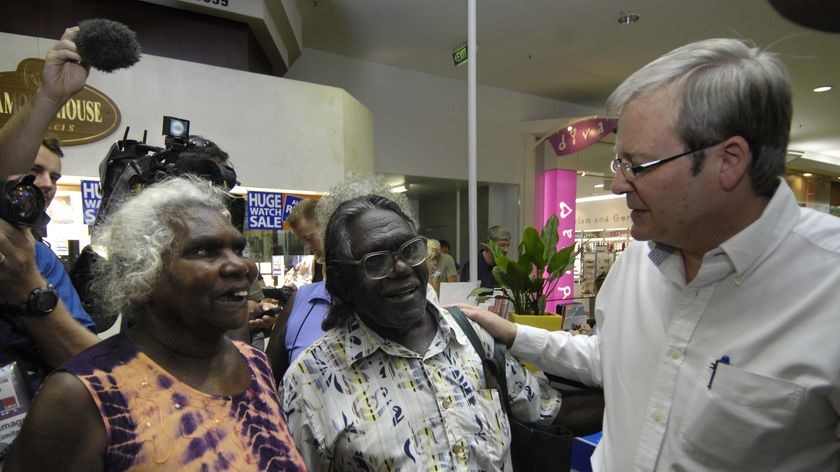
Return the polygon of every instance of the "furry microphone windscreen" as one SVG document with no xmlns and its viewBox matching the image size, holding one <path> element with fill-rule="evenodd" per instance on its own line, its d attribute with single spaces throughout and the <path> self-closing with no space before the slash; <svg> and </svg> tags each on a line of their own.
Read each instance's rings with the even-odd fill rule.
<svg viewBox="0 0 840 472">
<path fill-rule="evenodd" d="M 106 19 L 89 19 L 79 22 L 79 31 L 75 40 L 78 51 L 83 60 L 98 70 L 109 73 L 122 68 L 128 68 L 140 60 L 140 46 L 137 41 L 136 34 L 125 25 L 118 22 Z"/>
</svg>

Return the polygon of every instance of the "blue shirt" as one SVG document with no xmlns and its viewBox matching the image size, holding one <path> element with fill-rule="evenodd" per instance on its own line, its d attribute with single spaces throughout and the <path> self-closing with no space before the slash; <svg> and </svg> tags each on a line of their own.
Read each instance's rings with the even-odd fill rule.
<svg viewBox="0 0 840 472">
<path fill-rule="evenodd" d="M 36 264 L 43 277 L 56 288 L 61 299 L 71 316 L 83 326 L 93 332 L 95 332 L 95 324 L 87 313 L 83 307 L 80 299 L 63 265 L 53 251 L 41 241 L 35 241 Z"/>
<path fill-rule="evenodd" d="M 289 365 L 293 362 L 302 351 L 320 337 L 324 332 L 321 328 L 321 324 L 328 313 L 331 299 L 326 290 L 324 280 L 301 286 L 297 291 L 292 309 L 287 322 L 287 328 L 284 342 L 289 356 Z"/>
<path fill-rule="evenodd" d="M 95 333 L 95 324 L 82 306 L 80 299 L 62 263 L 49 247 L 42 242 L 36 240 L 35 245 L 36 264 L 41 274 L 49 283 L 55 287 L 62 301 L 73 318 L 86 328 Z M 0 317 L 0 345 L 13 348 L 18 356 L 29 362 L 38 363 L 42 362 L 39 351 L 28 334 L 15 322 L 14 317 Z M 0 355 L 0 363 L 9 361 Z M 40 379 L 35 379 L 34 386 L 38 385 Z M 4 300 L 0 298 L 0 304 Z"/>
<path fill-rule="evenodd" d="M 483 248 L 478 253 L 478 257 L 476 258 L 477 264 L 477 276 L 480 282 L 480 286 L 483 287 L 494 288 L 499 286 L 492 274 L 492 266 L 488 265 L 483 254 Z M 460 279 L 461 282 L 466 282 L 470 281 L 470 261 L 467 261 L 463 266 L 463 267 Z"/>
</svg>

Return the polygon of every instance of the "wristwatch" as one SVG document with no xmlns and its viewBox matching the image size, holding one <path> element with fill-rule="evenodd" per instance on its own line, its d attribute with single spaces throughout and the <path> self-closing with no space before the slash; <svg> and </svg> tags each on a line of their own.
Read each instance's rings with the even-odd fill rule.
<svg viewBox="0 0 840 472">
<path fill-rule="evenodd" d="M 34 289 L 29 295 L 27 301 L 18 305 L 6 304 L 3 309 L 11 314 L 21 316 L 45 316 L 55 310 L 59 300 L 59 296 L 57 291 L 53 285 L 49 284 L 46 287 Z"/>
</svg>

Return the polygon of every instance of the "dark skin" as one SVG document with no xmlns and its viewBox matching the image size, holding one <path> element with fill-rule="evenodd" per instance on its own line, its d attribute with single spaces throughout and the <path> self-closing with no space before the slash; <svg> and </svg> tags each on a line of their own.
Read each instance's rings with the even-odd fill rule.
<svg viewBox="0 0 840 472">
<path fill-rule="evenodd" d="M 138 348 L 174 377 L 197 390 L 212 395 L 232 395 L 242 392 L 250 382 L 250 374 L 245 361 L 224 334 L 231 327 L 243 324 L 247 318 L 247 300 L 243 295 L 254 276 L 246 259 L 242 257 L 244 238 L 223 216 L 206 209 L 196 209 L 175 228 L 176 238 L 175 246 L 164 258 L 163 275 L 153 291 L 155 296 L 128 335 Z M 104 425 L 90 393 L 76 377 L 68 373 L 58 372 L 48 377 L 43 385 L 18 437 L 3 465 L 5 471 L 20 471 L 59 470 L 67 472 L 103 471 L 107 443 Z"/>
<path fill-rule="evenodd" d="M 383 337 L 394 341 L 419 354 L 425 353 L 435 335 L 437 327 L 435 318 L 427 309 L 426 295 L 428 279 L 428 270 L 424 262 L 413 268 L 398 258 L 390 274 L 385 279 L 375 280 L 366 277 L 362 267 L 350 266 L 356 273 L 345 283 L 353 286 L 348 295 L 359 317 L 366 325 Z M 401 217 L 392 211 L 381 209 L 371 209 L 352 221 L 348 228 L 350 235 L 354 258 L 359 259 L 369 252 L 385 250 L 393 251 L 417 235 Z"/>
</svg>

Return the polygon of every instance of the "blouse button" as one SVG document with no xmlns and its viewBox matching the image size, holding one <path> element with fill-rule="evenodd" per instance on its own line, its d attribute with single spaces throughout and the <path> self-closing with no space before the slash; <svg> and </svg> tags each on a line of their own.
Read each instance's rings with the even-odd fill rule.
<svg viewBox="0 0 840 472">
<path fill-rule="evenodd" d="M 454 454 L 458 456 L 462 456 L 465 452 L 465 448 L 463 444 L 459 442 L 459 443 L 454 446 L 452 450 Z"/>
</svg>

